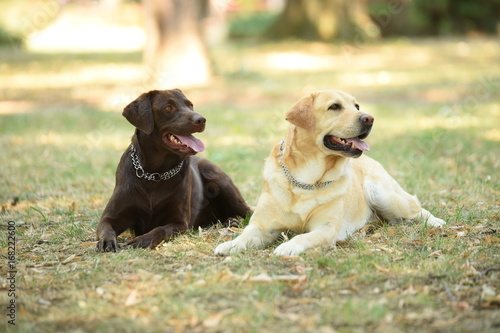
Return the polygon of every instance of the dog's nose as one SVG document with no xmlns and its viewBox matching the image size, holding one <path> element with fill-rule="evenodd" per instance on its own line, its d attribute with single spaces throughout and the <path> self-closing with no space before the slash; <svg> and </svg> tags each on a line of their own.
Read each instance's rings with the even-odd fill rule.
<svg viewBox="0 0 500 333">
<path fill-rule="evenodd" d="M 193 121 L 195 125 L 204 125 L 206 124 L 206 120 L 203 116 L 199 115 L 195 115 L 193 118 Z"/>
<path fill-rule="evenodd" d="M 374 117 L 368 114 L 362 114 L 359 119 L 364 125 L 368 126 L 372 126 L 374 121 Z"/>
</svg>

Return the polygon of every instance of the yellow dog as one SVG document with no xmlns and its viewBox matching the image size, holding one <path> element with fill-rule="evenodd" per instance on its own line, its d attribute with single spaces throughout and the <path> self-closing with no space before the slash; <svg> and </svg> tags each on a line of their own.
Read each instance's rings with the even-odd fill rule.
<svg viewBox="0 0 500 333">
<path fill-rule="evenodd" d="M 362 154 L 370 148 L 364 140 L 370 133 L 374 120 L 372 116 L 361 111 L 354 97 L 342 91 L 323 90 L 302 98 L 287 112 L 286 119 L 291 123 L 283 141 L 274 147 L 263 168 L 263 190 L 249 224 L 239 236 L 233 240 L 219 245 L 215 250 L 216 254 L 227 255 L 250 248 L 262 248 L 271 243 L 284 231 L 290 230 L 301 233 L 276 248 L 274 254 L 281 256 L 295 256 L 312 247 L 334 245 L 337 240 L 343 240 L 362 227 L 375 216 L 388 221 L 420 219 L 432 227 L 441 227 L 446 222 L 422 208 L 417 198 L 405 192 L 378 162 Z"/>
</svg>

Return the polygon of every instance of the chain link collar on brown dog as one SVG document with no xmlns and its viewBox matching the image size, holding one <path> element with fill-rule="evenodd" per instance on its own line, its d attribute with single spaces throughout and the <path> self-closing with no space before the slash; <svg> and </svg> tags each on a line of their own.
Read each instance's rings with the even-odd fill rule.
<svg viewBox="0 0 500 333">
<path fill-rule="evenodd" d="M 309 184 L 303 183 L 294 178 L 288 169 L 284 164 L 282 158 L 283 160 L 284 145 L 284 141 L 281 141 L 280 147 L 279 148 L 279 152 L 278 161 L 286 177 L 291 184 L 302 189 L 309 190 L 313 190 L 320 189 L 329 185 L 333 183 L 335 181 L 318 182 L 314 184 Z"/>
<path fill-rule="evenodd" d="M 173 177 L 178 174 L 182 167 L 184 161 L 182 161 L 174 168 L 166 172 L 162 173 L 149 173 L 144 170 L 140 162 L 137 154 L 134 145 L 130 145 L 130 157 L 131 155 L 133 165 L 136 171 L 136 176 L 139 178 L 143 178 L 147 180 L 157 182 L 167 180 Z"/>
</svg>

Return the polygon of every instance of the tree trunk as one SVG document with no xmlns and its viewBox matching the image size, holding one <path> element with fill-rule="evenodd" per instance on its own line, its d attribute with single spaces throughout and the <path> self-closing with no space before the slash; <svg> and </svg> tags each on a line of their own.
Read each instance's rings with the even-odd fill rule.
<svg viewBox="0 0 500 333">
<path fill-rule="evenodd" d="M 292 37 L 310 40 L 315 40 L 330 41 L 337 38 L 340 39 L 351 40 L 369 37 L 374 38 L 378 37 L 380 32 L 376 26 L 371 20 L 368 11 L 367 4 L 367 0 L 287 0 L 284 10 L 277 20 L 271 27 L 267 35 L 273 38 L 283 38 Z"/>
<path fill-rule="evenodd" d="M 150 79 L 157 89 L 165 89 L 205 84 L 210 79 L 210 68 L 207 53 L 201 32 L 201 23 L 207 10 L 208 0 L 143 0 L 144 11 L 146 18 L 146 30 L 147 38 L 144 53 L 144 61 L 148 68 Z"/>
</svg>

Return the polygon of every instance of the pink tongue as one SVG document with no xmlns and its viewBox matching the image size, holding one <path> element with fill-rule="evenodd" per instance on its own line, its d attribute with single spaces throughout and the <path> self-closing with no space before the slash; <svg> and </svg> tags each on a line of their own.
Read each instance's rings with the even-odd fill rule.
<svg viewBox="0 0 500 333">
<path fill-rule="evenodd" d="M 186 136 L 175 135 L 177 138 L 179 140 L 184 144 L 188 146 L 194 150 L 196 152 L 202 152 L 205 148 L 205 146 L 203 142 L 192 135 Z"/>
<path fill-rule="evenodd" d="M 362 141 L 357 138 L 354 138 L 350 139 L 345 139 L 346 142 L 351 143 L 353 144 L 353 148 L 355 148 L 364 151 L 368 151 L 370 150 L 369 146 L 366 142 Z"/>
</svg>

